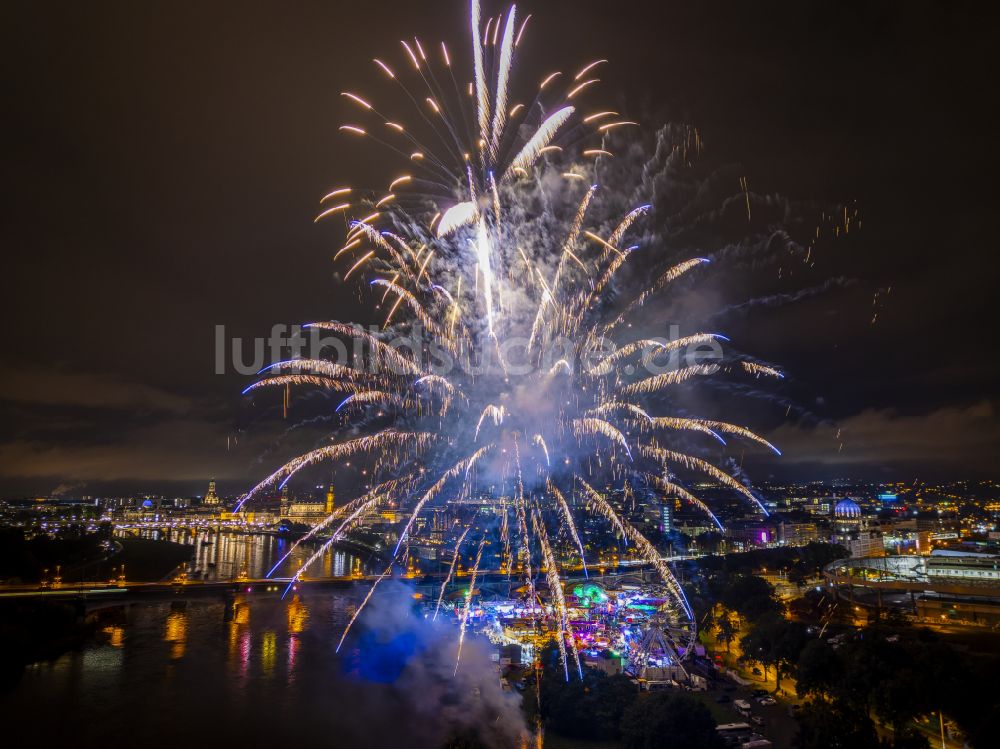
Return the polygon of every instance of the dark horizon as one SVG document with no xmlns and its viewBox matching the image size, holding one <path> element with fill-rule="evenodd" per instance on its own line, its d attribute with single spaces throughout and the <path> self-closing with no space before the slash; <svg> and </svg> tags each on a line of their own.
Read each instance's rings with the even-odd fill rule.
<svg viewBox="0 0 1000 749">
<path fill-rule="evenodd" d="M 368 156 L 335 132 L 349 110 L 337 94 L 372 82 L 372 56 L 400 57 L 399 38 L 446 38 L 465 55 L 465 3 L 456 0 L 425 11 L 398 1 L 347 10 L 334 3 L 186 6 L 165 3 L 17 4 L 5 29 L 12 174 L 6 181 L 8 263 L 1 300 L 8 325 L 0 389 L 0 494 L 48 494 L 61 485 L 88 494 L 116 484 L 149 491 L 189 485 L 197 495 L 212 477 L 236 494 L 316 435 L 297 434 L 275 447 L 286 426 L 275 406 L 252 408 L 239 395 L 253 378 L 213 372 L 216 326 L 225 325 L 227 337 L 267 337 L 272 325 L 360 317 L 362 306 L 335 281 L 331 257 L 341 238 L 335 228 L 313 225 L 316 202 L 332 186 L 368 167 Z M 1000 353 L 988 340 L 991 297 L 1000 263 L 993 249 L 997 153 L 987 98 L 993 78 L 991 23 L 970 6 L 876 3 L 631 3 L 627 13 L 551 0 L 518 6 L 534 15 L 520 63 L 535 72 L 610 58 L 599 97 L 653 129 L 662 122 L 682 122 L 699 128 L 710 164 L 747 178 L 755 195 L 780 195 L 809 206 L 857 206 L 864 220 L 860 233 L 819 250 L 814 275 L 781 288 L 816 290 L 799 301 L 728 317 L 722 325 L 744 351 L 780 364 L 789 377 L 782 391 L 800 415 L 747 406 L 747 421 L 784 450 L 783 458 L 746 453 L 744 467 L 752 481 L 854 478 L 876 481 L 987 479 L 996 476 Z M 767 294 L 775 267 L 743 269 L 715 282 L 729 305 Z M 377 11 L 379 33 L 356 32 Z"/>
<path fill-rule="evenodd" d="M 33 492 L 29 490 L 12 490 L 0 489 L 0 500 L 21 501 L 37 498 L 44 498 L 77 501 L 85 496 L 97 498 L 151 496 L 158 496 L 166 499 L 204 497 L 209 481 L 216 481 L 218 495 L 232 499 L 240 496 L 246 491 L 246 483 L 239 479 L 217 480 L 209 476 L 203 481 L 152 481 L 132 480 L 73 483 L 65 483 L 48 492 Z M 804 486 L 814 484 L 822 484 L 830 487 L 831 496 L 854 496 L 852 492 L 839 490 L 847 486 L 862 484 L 878 487 L 902 483 L 911 486 L 944 487 L 962 483 L 977 485 L 987 484 L 994 489 L 999 488 L 992 476 L 950 476 L 943 474 L 917 478 L 917 468 L 910 477 L 893 477 L 875 472 L 865 475 L 834 475 L 817 479 L 821 466 L 813 466 L 803 470 L 800 477 L 754 475 L 753 487 L 766 493 L 770 487 L 785 485 Z M 293 496 L 323 495 L 326 484 L 303 481 L 296 484 L 293 490 Z"/>
</svg>

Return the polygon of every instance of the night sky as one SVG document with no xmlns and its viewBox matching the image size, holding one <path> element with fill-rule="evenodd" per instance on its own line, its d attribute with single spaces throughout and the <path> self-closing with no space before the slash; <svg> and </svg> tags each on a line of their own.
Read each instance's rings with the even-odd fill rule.
<svg viewBox="0 0 1000 749">
<path fill-rule="evenodd" d="M 248 378 L 214 373 L 214 326 L 225 325 L 228 337 L 266 336 L 273 324 L 358 318 L 356 297 L 336 283 L 331 258 L 343 234 L 312 222 L 318 199 L 334 186 L 373 170 L 382 178 L 393 171 L 379 156 L 336 132 L 349 110 L 338 92 L 364 89 L 376 79 L 372 56 L 401 61 L 400 39 L 417 35 L 467 53 L 465 1 L 421 2 L 108 2 L 8 3 L 2 28 L 6 141 L 1 302 L 6 320 L 0 390 L 0 491 L 91 493 L 129 488 L 200 493 L 211 476 L 238 492 L 285 456 L 286 447 L 269 448 L 285 424 L 251 409 L 240 396 Z M 598 2 L 538 0 L 518 7 L 534 15 L 517 63 L 528 78 L 610 57 L 598 97 L 650 127 L 671 120 L 699 127 L 709 159 L 744 176 L 756 195 L 779 194 L 814 205 L 856 205 L 863 217 L 862 231 L 820 250 L 811 277 L 784 284 L 783 292 L 832 280 L 823 294 L 719 321 L 744 350 L 782 365 L 798 419 L 752 407 L 747 419 L 785 449 L 785 458 L 750 463 L 752 479 L 859 477 L 898 481 L 995 475 L 1000 359 L 995 341 L 996 229 L 995 18 L 982 16 L 978 4 L 914 2 Z M 727 303 L 738 304 L 765 292 L 776 268 L 765 266 L 726 279 Z M 244 430 L 239 448 L 226 450 L 237 425 Z M 485 4 L 484 18 L 507 6 Z"/>
</svg>

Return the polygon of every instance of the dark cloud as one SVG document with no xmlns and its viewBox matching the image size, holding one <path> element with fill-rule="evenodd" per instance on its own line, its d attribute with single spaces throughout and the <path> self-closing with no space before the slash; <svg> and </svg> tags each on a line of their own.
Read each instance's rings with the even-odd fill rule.
<svg viewBox="0 0 1000 749">
<path fill-rule="evenodd" d="M 226 431 L 218 426 L 204 421 L 177 419 L 122 431 L 103 444 L 69 443 L 17 440 L 0 444 L 0 475 L 19 478 L 66 479 L 81 481 L 140 479 L 155 481 L 162 479 L 184 480 L 205 479 L 209 477 L 232 478 L 246 473 L 246 464 L 226 459 Z"/>
<path fill-rule="evenodd" d="M 178 414 L 189 412 L 192 408 L 192 400 L 151 385 L 130 381 L 117 374 L 106 374 L 72 373 L 55 370 L 45 370 L 37 371 L 20 369 L 0 372 L 0 392 L 3 400 L 46 406 L 65 406 L 119 410 L 162 411 Z"/>
<path fill-rule="evenodd" d="M 783 462 L 791 464 L 825 464 L 838 471 L 860 468 L 924 465 L 927 470 L 950 470 L 956 472 L 963 468 L 984 472 L 992 469 L 1000 444 L 997 432 L 997 408 L 994 402 L 985 400 L 966 406 L 949 406 L 923 413 L 905 414 L 893 409 L 867 410 L 834 423 L 810 426 L 783 425 L 770 435 L 783 449 Z"/>
</svg>

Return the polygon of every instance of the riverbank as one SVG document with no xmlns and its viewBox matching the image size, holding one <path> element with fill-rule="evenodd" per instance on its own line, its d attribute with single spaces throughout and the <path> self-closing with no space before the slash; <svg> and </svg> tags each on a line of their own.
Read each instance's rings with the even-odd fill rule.
<svg viewBox="0 0 1000 749">
<path fill-rule="evenodd" d="M 0 690 L 9 688 L 17 683 L 25 667 L 32 663 L 53 660 L 67 652 L 82 649 L 93 635 L 97 626 L 94 619 L 87 619 L 81 602 L 35 599 L 3 601 L 0 605 L 0 641 L 5 645 L 0 651 Z M 110 552 L 97 559 L 75 567 L 69 566 L 61 581 L 65 586 L 78 581 L 107 581 L 124 573 L 130 582 L 157 582 L 169 576 L 183 564 L 190 560 L 193 552 L 192 547 L 170 542 L 141 539 L 121 539 L 113 542 Z"/>
<path fill-rule="evenodd" d="M 162 540 L 151 540 L 139 538 L 116 539 L 115 543 L 119 546 L 119 551 L 106 560 L 121 574 L 121 568 L 124 567 L 124 576 L 129 582 L 159 582 L 172 575 L 183 564 L 190 562 L 194 554 L 193 546 Z"/>
</svg>

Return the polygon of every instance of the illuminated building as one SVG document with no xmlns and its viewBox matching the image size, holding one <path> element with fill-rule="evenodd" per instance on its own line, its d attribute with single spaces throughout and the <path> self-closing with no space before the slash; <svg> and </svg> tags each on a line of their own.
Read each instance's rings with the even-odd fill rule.
<svg viewBox="0 0 1000 749">
<path fill-rule="evenodd" d="M 778 541 L 783 544 L 790 545 L 802 545 L 814 541 L 818 541 L 821 537 L 819 529 L 816 523 L 812 522 L 796 522 L 783 520 L 778 523 Z"/>
<path fill-rule="evenodd" d="M 860 506 L 850 498 L 845 498 L 837 503 L 834 508 L 834 522 L 836 530 L 840 533 L 848 533 L 860 529 L 862 522 L 862 514 Z"/>
<path fill-rule="evenodd" d="M 621 656 L 608 651 L 602 651 L 595 653 L 584 652 L 583 660 L 587 667 L 598 669 L 608 676 L 614 676 L 622 673 L 624 669 L 624 660 Z"/>
<path fill-rule="evenodd" d="M 884 540 L 880 532 L 869 529 L 869 524 L 863 516 L 860 506 L 853 499 L 845 498 L 836 503 L 834 510 L 834 533 L 831 540 L 845 547 L 850 553 L 851 557 L 875 557 L 884 556 L 885 552 Z"/>
<path fill-rule="evenodd" d="M 211 480 L 209 483 L 208 491 L 203 500 L 203 504 L 207 506 L 216 506 L 221 504 L 221 499 L 216 492 L 216 484 L 215 480 Z"/>
<path fill-rule="evenodd" d="M 881 535 L 874 532 L 859 532 L 855 537 L 845 539 L 842 543 L 850 553 L 851 557 L 877 557 L 885 555 L 885 548 L 884 541 Z"/>
<path fill-rule="evenodd" d="M 673 501 L 668 498 L 664 498 L 660 505 L 660 532 L 664 534 L 670 533 L 673 529 Z"/>
<path fill-rule="evenodd" d="M 299 499 L 291 498 L 286 489 L 282 491 L 280 512 L 282 517 L 294 522 L 304 524 L 315 524 L 327 518 L 333 511 L 335 505 L 334 490 L 329 486 L 324 499 L 319 498 Z"/>
<path fill-rule="evenodd" d="M 765 546 L 774 543 L 778 540 L 778 527 L 774 522 L 756 520 L 732 521 L 726 528 L 725 536 L 744 548 L 756 546 Z"/>
<path fill-rule="evenodd" d="M 1000 622 L 1000 556 L 995 555 L 937 550 L 926 556 L 907 555 L 843 559 L 829 565 L 824 571 L 828 587 L 854 604 L 880 608 L 891 607 L 907 609 L 921 619 L 927 621 L 953 620 L 994 626 Z"/>
<path fill-rule="evenodd" d="M 919 529 L 915 518 L 883 520 L 879 525 L 883 535 L 883 542 L 886 549 L 901 553 L 905 551 L 914 551 L 918 553 L 925 554 L 931 550 L 929 531 Z"/>
</svg>

